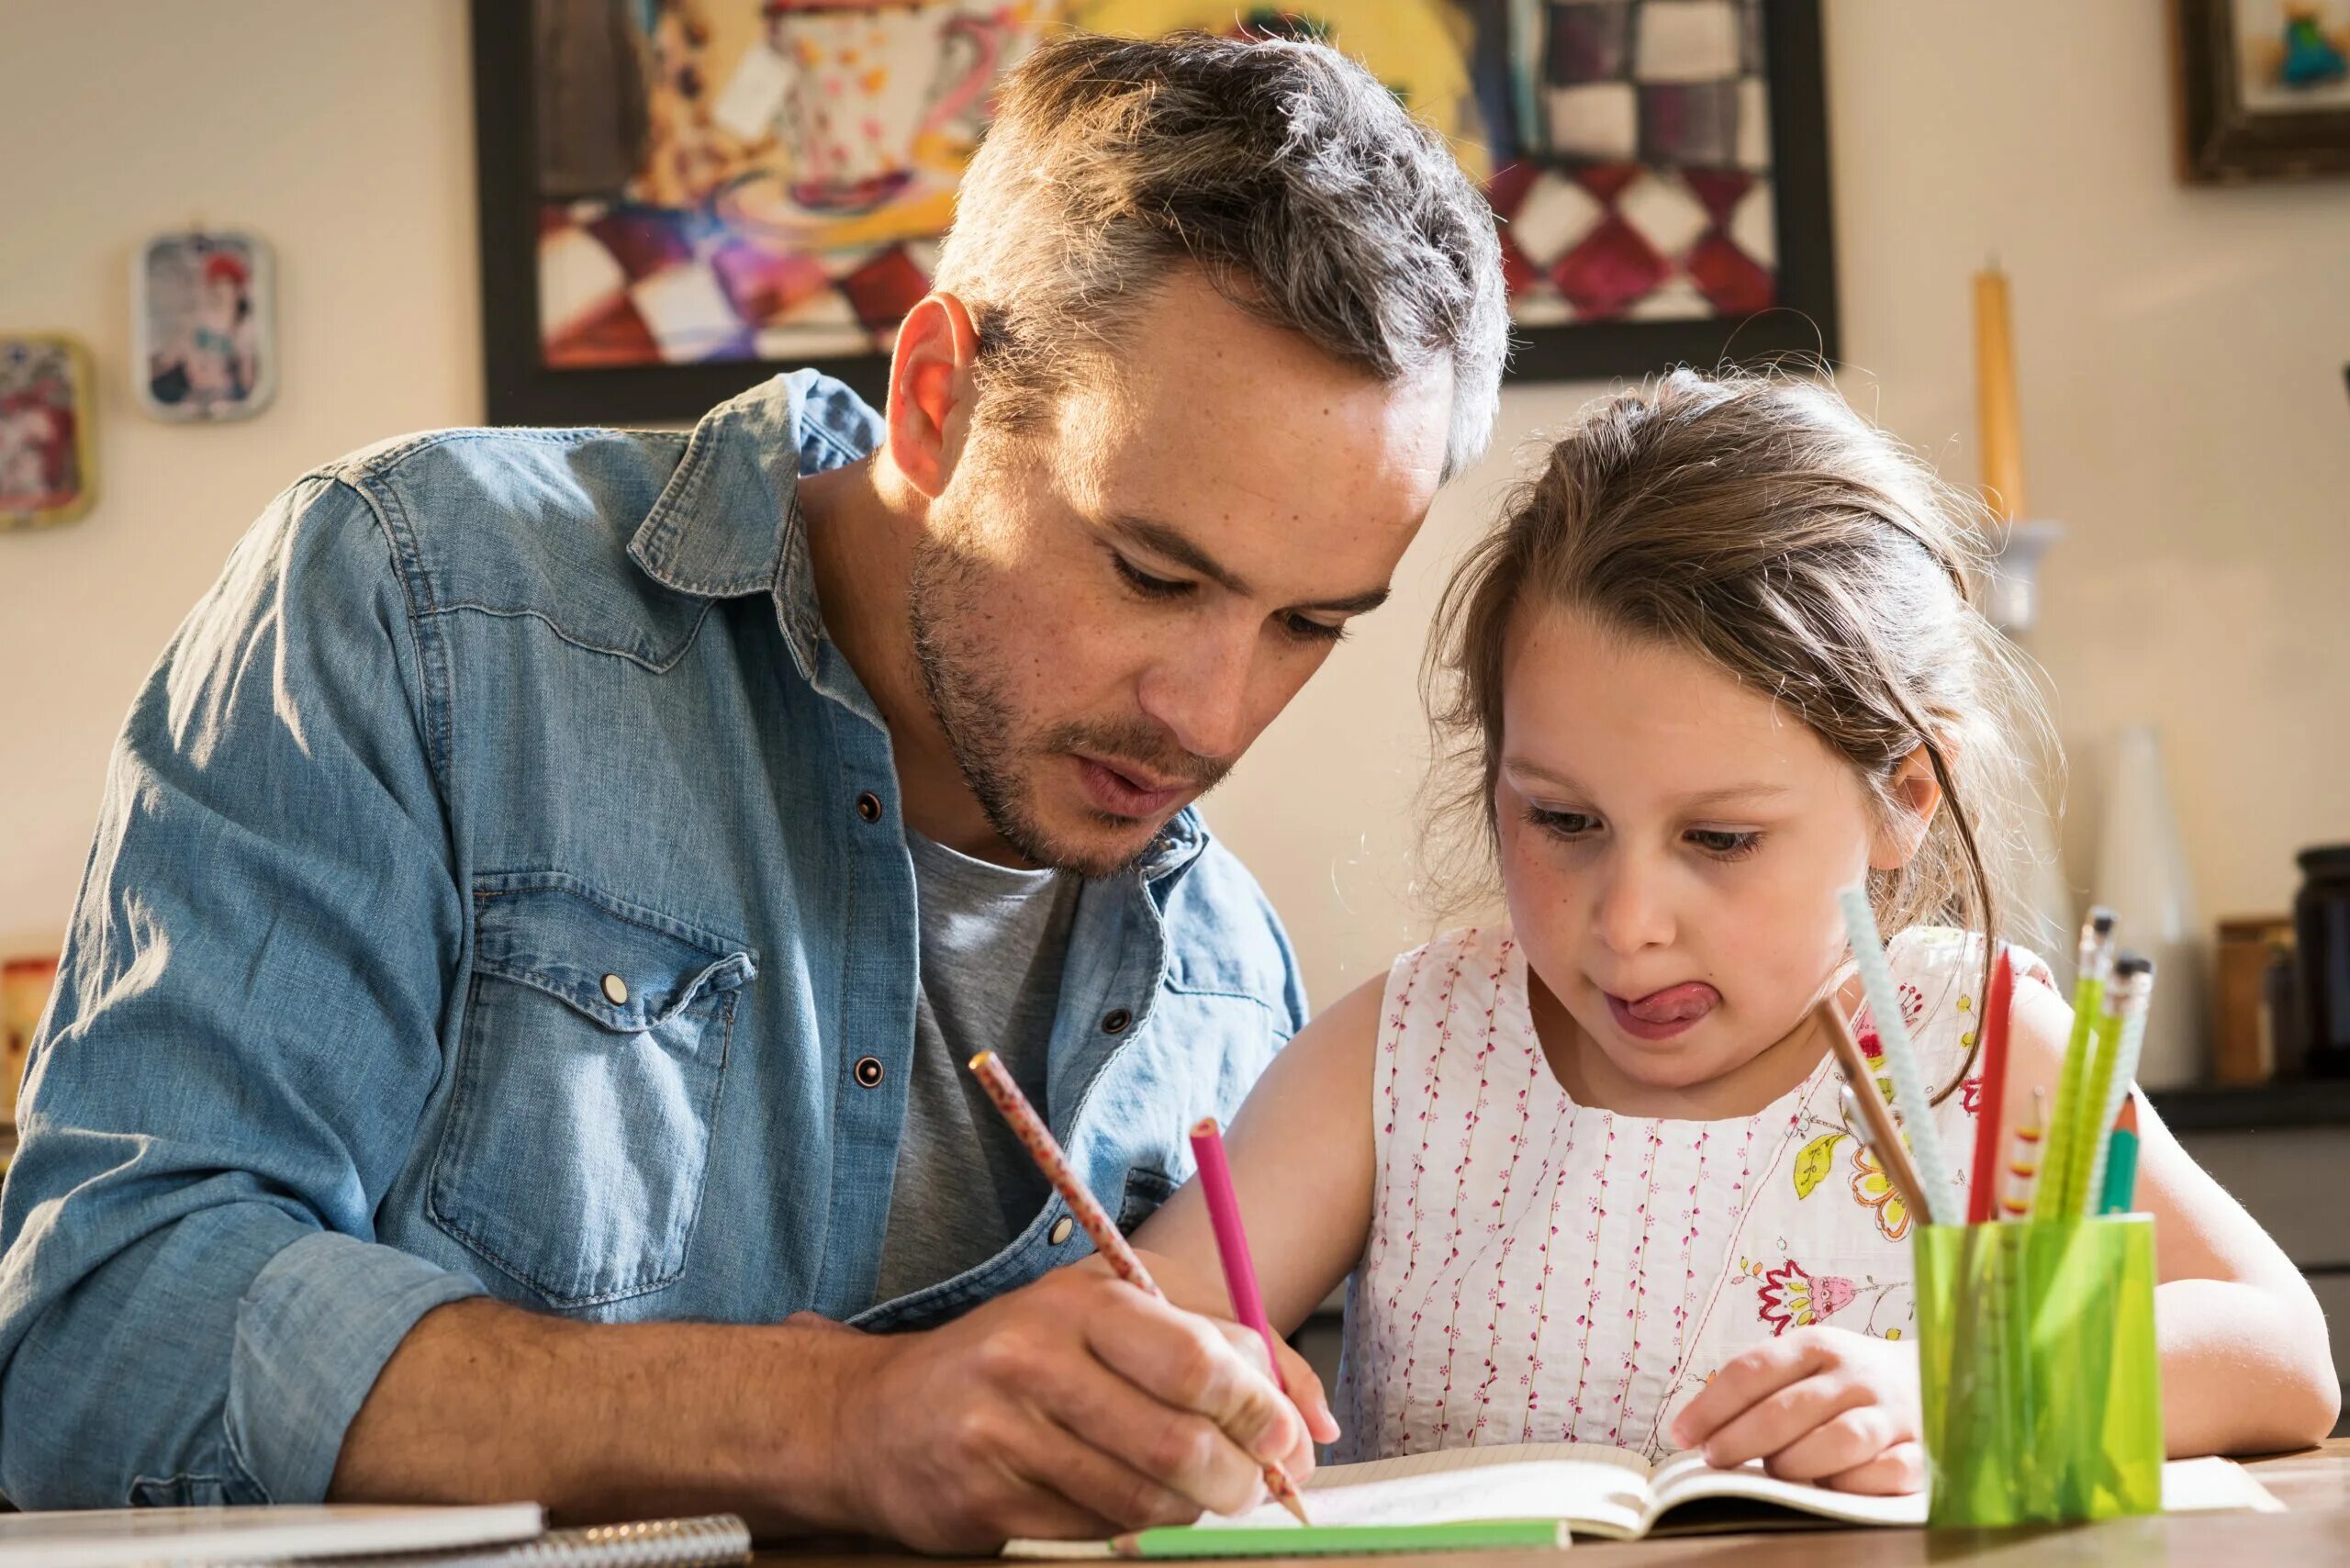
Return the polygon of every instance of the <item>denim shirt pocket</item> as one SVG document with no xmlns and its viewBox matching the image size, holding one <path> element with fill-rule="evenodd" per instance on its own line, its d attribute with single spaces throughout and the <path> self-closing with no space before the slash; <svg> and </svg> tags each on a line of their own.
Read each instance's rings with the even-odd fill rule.
<svg viewBox="0 0 2350 1568">
<path fill-rule="evenodd" d="M 565 873 L 506 873 L 476 879 L 475 968 L 465 1008 L 453 1100 L 431 1173 L 430 1213 L 439 1227 L 553 1307 L 587 1308 L 663 1289 L 681 1275 L 699 1210 L 718 1102 L 742 989 L 756 973 L 755 958 L 739 943 L 610 896 Z"/>
</svg>

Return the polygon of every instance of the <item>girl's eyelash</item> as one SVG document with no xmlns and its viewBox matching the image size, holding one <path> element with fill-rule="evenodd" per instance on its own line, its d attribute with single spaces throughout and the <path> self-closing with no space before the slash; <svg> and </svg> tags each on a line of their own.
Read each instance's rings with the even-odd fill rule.
<svg viewBox="0 0 2350 1568">
<path fill-rule="evenodd" d="M 1685 836 L 1716 859 L 1725 862 L 1734 862 L 1747 858 L 1758 850 L 1762 835 L 1758 831 L 1691 830 Z"/>
<path fill-rule="evenodd" d="M 1763 834 L 1759 831 L 1696 830 L 1686 831 L 1684 837 L 1711 857 L 1725 863 L 1735 863 L 1750 857 L 1758 851 Z M 1531 825 L 1569 840 L 1582 837 L 1598 824 L 1588 813 L 1559 811 L 1528 804 L 1525 809 L 1525 820 Z"/>
</svg>

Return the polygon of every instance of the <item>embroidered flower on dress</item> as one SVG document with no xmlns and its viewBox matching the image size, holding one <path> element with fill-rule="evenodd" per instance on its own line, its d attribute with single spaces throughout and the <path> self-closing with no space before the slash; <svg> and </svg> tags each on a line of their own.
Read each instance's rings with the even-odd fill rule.
<svg viewBox="0 0 2350 1568">
<path fill-rule="evenodd" d="M 1979 1074 L 1975 1077 L 1965 1081 L 1961 1087 L 1961 1100 L 1964 1110 L 1968 1114 L 1979 1115 L 1983 1091 L 1983 1078 Z"/>
<path fill-rule="evenodd" d="M 1864 1056 L 1871 1060 L 1881 1059 L 1883 1052 L 1881 1036 L 1870 1006 L 1864 1002 L 1854 1018 L 1853 1027 L 1855 1038 Z M 1905 1028 L 1914 1029 L 1924 1010 L 1925 999 L 1921 991 L 1912 983 L 1904 982 L 1898 987 Z"/>
<path fill-rule="evenodd" d="M 1879 1167 L 1874 1155 L 1864 1148 L 1855 1147 L 1852 1191 L 1862 1206 L 1873 1211 L 1878 1229 L 1888 1240 L 1898 1241 L 1905 1238 L 1910 1221 L 1904 1203 L 1890 1180 Z"/>
<path fill-rule="evenodd" d="M 1812 1277 L 1791 1259 L 1762 1275 L 1760 1315 L 1762 1321 L 1772 1326 L 1774 1336 L 1783 1335 L 1789 1327 L 1806 1327 L 1825 1319 L 1854 1299 L 1857 1288 L 1851 1280 L 1838 1276 Z"/>
</svg>

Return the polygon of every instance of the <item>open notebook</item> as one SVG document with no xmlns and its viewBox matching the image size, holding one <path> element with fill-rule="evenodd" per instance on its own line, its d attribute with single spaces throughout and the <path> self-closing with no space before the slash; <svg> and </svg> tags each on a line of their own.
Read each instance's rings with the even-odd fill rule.
<svg viewBox="0 0 2350 1568">
<path fill-rule="evenodd" d="M 1304 1487 L 1313 1527 L 1300 1527 L 1276 1506 L 1183 1529 L 1149 1530 L 1112 1542 L 1012 1541 L 1004 1555 L 1033 1558 L 1219 1557 L 1563 1544 L 1566 1534 L 1632 1540 L 1648 1535 L 1782 1527 L 1809 1523 L 1803 1516 L 1848 1525 L 1923 1526 L 1927 1511 L 1924 1496 L 1864 1497 L 1771 1478 L 1757 1465 L 1729 1471 L 1711 1469 L 1694 1452 L 1652 1466 L 1635 1453 L 1601 1445 L 1557 1443 L 1457 1449 L 1321 1470 Z M 2165 1511 L 2279 1510 L 2280 1506 L 2245 1470 L 2224 1460 L 2204 1458 L 2164 1466 Z"/>
</svg>

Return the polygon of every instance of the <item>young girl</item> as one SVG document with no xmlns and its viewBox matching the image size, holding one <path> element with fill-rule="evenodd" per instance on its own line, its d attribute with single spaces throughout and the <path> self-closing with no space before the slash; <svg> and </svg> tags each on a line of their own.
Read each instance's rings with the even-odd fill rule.
<svg viewBox="0 0 2350 1568">
<path fill-rule="evenodd" d="M 1507 922 L 1444 935 L 1333 1007 L 1290 1044 L 1248 1102 L 1228 1143 L 1270 1318 L 1286 1330 L 1350 1275 L 1335 1457 L 1358 1460 L 1465 1444 L 1580 1440 L 1706 1457 L 1855 1491 L 1904 1492 L 1922 1485 L 1909 1213 L 1839 1107 L 1841 1079 L 1811 1008 L 1831 996 L 1872 1057 L 1878 1042 L 1850 962 L 1835 895 L 1865 879 L 1962 1185 L 1978 1097 L 1977 1029 L 1998 907 L 1981 824 L 2017 788 L 2001 716 L 2014 694 L 1998 640 L 1969 602 L 1970 535 L 1927 472 L 1827 391 L 1797 381 L 1679 374 L 1588 412 L 1457 575 L 1441 613 L 1430 671 L 1450 684 L 1438 729 L 1475 777 L 1462 797 L 1498 860 Z M 2155 1215 L 2166 1439 L 2172 1454 L 2277 1450 L 2323 1437 L 2340 1398 L 2321 1311 L 2298 1271 L 2142 1105 L 2140 1206 Z M 1170 1296 L 1201 1312 L 1229 1312 L 1203 1204 L 1188 1186 L 1136 1237 Z M 2009 1105 L 2055 1081 L 2071 1015 L 2040 961 L 2016 950 Z M 1330 1415 L 1295 1361 L 1283 1368 L 1318 1437 L 1331 1437 Z"/>
</svg>

